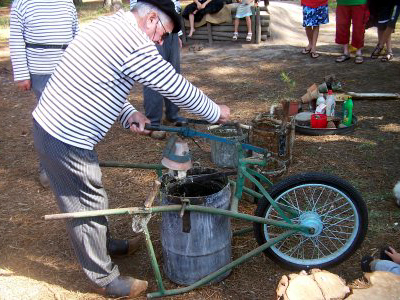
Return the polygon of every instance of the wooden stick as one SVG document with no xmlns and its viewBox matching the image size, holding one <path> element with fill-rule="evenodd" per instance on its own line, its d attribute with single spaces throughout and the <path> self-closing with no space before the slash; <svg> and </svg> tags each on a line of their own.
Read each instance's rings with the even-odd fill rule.
<svg viewBox="0 0 400 300">
<path fill-rule="evenodd" d="M 161 186 L 161 182 L 159 180 L 155 180 L 153 184 L 152 190 L 150 192 L 144 204 L 144 205 L 146 208 L 150 208 L 152 205 L 154 201 L 154 200 L 158 194 Z"/>
<path fill-rule="evenodd" d="M 347 94 L 353 98 L 353 99 L 362 100 L 368 99 L 375 100 L 381 100 L 396 99 L 400 99 L 400 94 L 398 93 L 362 93 L 350 92 L 345 93 Z"/>
</svg>

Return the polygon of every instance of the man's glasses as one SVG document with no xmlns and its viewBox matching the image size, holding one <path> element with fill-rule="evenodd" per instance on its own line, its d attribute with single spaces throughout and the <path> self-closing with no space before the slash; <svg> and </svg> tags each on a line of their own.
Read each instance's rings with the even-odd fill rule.
<svg viewBox="0 0 400 300">
<path fill-rule="evenodd" d="M 163 35 L 161 36 L 161 40 L 163 40 L 163 41 L 170 36 L 171 33 L 166 31 L 165 27 L 164 26 L 159 17 L 158 18 L 158 19 L 161 24 L 164 31 Z"/>
</svg>

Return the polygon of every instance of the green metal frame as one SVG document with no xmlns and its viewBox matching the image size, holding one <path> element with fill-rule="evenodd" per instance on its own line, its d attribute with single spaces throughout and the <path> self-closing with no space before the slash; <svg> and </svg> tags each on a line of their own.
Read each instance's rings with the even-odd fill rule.
<svg viewBox="0 0 400 300">
<path fill-rule="evenodd" d="M 196 205 L 179 205 L 157 206 L 148 208 L 140 207 L 123 208 L 80 212 L 50 215 L 46 215 L 45 219 L 83 218 L 88 217 L 126 214 L 133 215 L 141 215 L 144 217 L 148 217 L 156 213 L 180 211 L 190 211 L 209 214 L 222 215 L 231 218 L 244 220 L 252 222 L 277 226 L 288 230 L 226 265 L 189 286 L 177 289 L 167 290 L 164 287 L 160 270 L 154 250 L 149 231 L 147 226 L 147 222 L 141 222 L 141 228 L 145 235 L 147 250 L 151 259 L 151 263 L 158 288 L 157 292 L 148 293 L 147 297 L 152 298 L 175 295 L 187 292 L 210 282 L 222 274 L 235 267 L 263 251 L 293 234 L 300 232 L 307 234 L 312 233 L 313 229 L 311 227 L 294 224 L 290 219 L 298 216 L 298 212 L 276 203 L 267 192 L 263 185 L 272 186 L 272 182 L 265 176 L 248 167 L 250 165 L 255 165 L 263 167 L 267 166 L 267 159 L 266 155 L 261 159 L 247 158 L 241 144 L 237 142 L 237 148 L 239 156 L 238 163 L 238 169 L 236 181 L 230 180 L 232 186 L 234 191 L 232 197 L 230 210 L 221 209 Z M 278 221 L 241 213 L 238 212 L 238 204 L 244 193 L 260 199 L 264 196 L 282 217 L 284 221 Z M 141 164 L 114 162 L 102 162 L 99 166 L 108 167 L 135 168 L 148 169 L 155 169 L 158 176 L 162 177 L 162 172 L 163 166 L 155 164 Z M 258 188 L 259 192 L 254 191 L 244 186 L 246 177 Z M 245 228 L 234 233 L 235 234 L 241 234 L 249 231 L 249 228 Z"/>
</svg>

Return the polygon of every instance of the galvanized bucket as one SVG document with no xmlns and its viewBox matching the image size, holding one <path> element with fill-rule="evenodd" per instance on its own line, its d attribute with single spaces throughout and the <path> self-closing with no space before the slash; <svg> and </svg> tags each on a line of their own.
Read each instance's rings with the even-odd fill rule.
<svg viewBox="0 0 400 300">
<path fill-rule="evenodd" d="M 238 165 L 238 154 L 237 149 L 235 144 L 229 144 L 222 142 L 210 140 L 211 152 L 211 161 L 215 164 L 220 167 L 227 168 L 236 168 Z M 210 133 L 216 136 L 225 138 L 231 141 L 246 143 L 248 139 L 248 131 L 237 126 L 233 125 L 223 125 L 223 126 L 210 130 Z"/>
</svg>

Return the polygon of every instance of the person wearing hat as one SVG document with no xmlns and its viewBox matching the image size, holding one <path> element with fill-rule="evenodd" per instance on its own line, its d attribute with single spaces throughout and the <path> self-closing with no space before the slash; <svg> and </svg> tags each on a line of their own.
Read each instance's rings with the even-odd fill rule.
<svg viewBox="0 0 400 300">
<path fill-rule="evenodd" d="M 143 103 L 146 117 L 150 119 L 152 126 L 157 126 L 161 125 L 163 116 L 163 105 L 165 105 L 165 117 L 167 122 L 174 123 L 178 125 L 185 123 L 186 119 L 179 116 L 179 107 L 167 98 L 162 96 L 161 94 L 148 87 L 143 87 Z M 157 48 L 161 56 L 173 66 L 178 73 L 180 73 L 180 50 L 182 47 L 182 41 L 180 37 L 183 33 L 180 31 L 177 33 L 171 34 L 164 40 L 162 45 L 156 45 Z M 165 138 L 166 134 L 164 131 L 152 131 L 151 137 L 160 139 Z M 170 0 L 174 5 L 176 11 L 179 15 L 181 11 L 181 5 L 179 0 Z M 130 8 L 131 10 L 138 0 L 130 0 Z"/>
<path fill-rule="evenodd" d="M 180 107 L 212 123 L 224 123 L 228 121 L 230 112 L 226 105 L 218 105 L 183 77 L 167 62 L 160 55 L 154 44 L 162 44 L 169 34 L 179 32 L 180 28 L 180 19 L 171 0 L 139 0 L 132 10 L 127 12 L 120 11 L 113 15 L 101 17 L 86 27 L 69 45 L 48 82 L 38 104 L 33 112 L 33 123 L 35 148 L 48 175 L 51 189 L 55 195 L 60 211 L 64 213 L 108 209 L 108 198 L 102 183 L 98 158 L 94 148 L 97 143 L 101 141 L 116 120 L 126 129 L 142 135 L 150 134 L 144 127 L 150 121 L 126 100 L 135 81 L 153 89 L 169 99 Z M 116 244 L 111 251 L 108 239 L 108 222 L 105 216 L 71 219 L 66 222 L 68 234 L 78 260 L 86 276 L 98 287 L 98 291 L 109 297 L 135 297 L 147 289 L 147 281 L 125 276 L 121 276 L 117 265 L 112 262 L 110 254 L 120 252 Z"/>
</svg>

